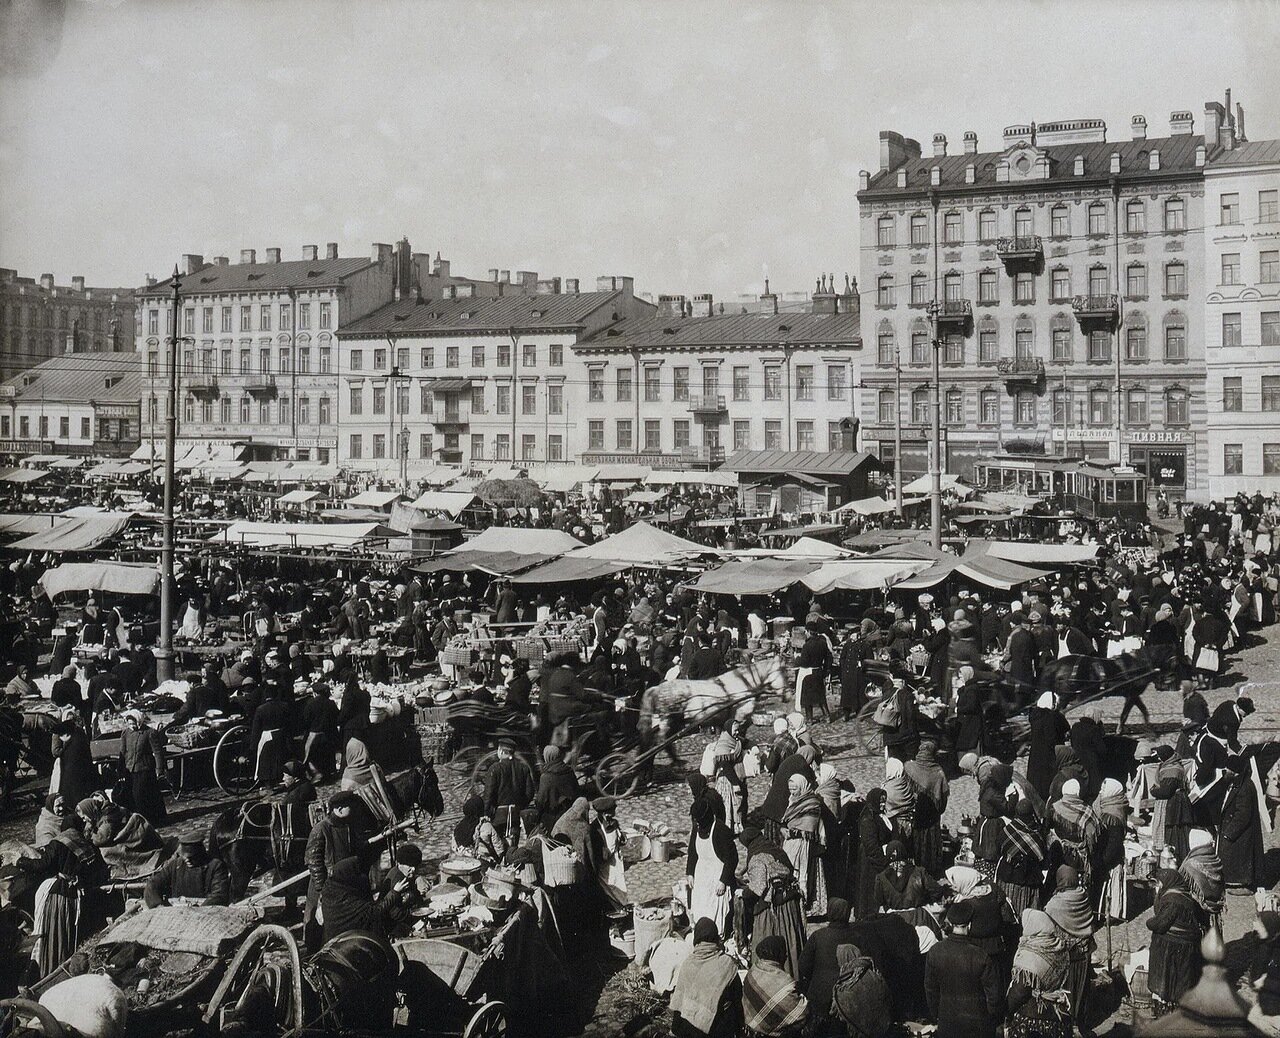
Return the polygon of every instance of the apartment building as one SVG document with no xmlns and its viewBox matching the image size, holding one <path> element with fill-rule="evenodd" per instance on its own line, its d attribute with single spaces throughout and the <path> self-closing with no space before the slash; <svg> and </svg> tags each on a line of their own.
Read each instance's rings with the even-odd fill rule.
<svg viewBox="0 0 1280 1038">
<path fill-rule="evenodd" d="M 854 449 L 857 436 L 856 390 L 860 377 L 860 339 L 856 283 L 837 292 L 833 279 L 822 278 L 809 301 L 808 313 L 781 312 L 767 291 L 762 312 L 719 315 L 710 296 L 660 296 L 656 315 L 622 321 L 580 342 L 572 351 L 586 387 L 579 413 L 577 454 L 586 463 L 637 462 L 656 468 L 711 467 L 725 460 L 727 452 L 750 450 L 829 451 Z"/>
<path fill-rule="evenodd" d="M 1280 140 L 1243 141 L 1243 114 L 1220 111 L 1224 144 L 1205 168 L 1206 250 L 1205 322 L 1208 413 L 1207 433 L 1209 470 L 1207 496 L 1222 499 L 1238 492 L 1271 494 L 1280 491 Z"/>
<path fill-rule="evenodd" d="M 142 390 L 142 364 L 136 352 L 67 352 L 30 367 L 0 384 L 0 451 L 28 454 L 54 453 L 83 456 L 88 455 L 113 457 L 126 456 L 140 444 L 139 402 Z"/>
<path fill-rule="evenodd" d="M 1204 478 L 1208 448 L 1205 438 L 1202 223 L 1206 145 L 1189 111 L 1172 112 L 1167 137 L 1149 138 L 1145 117 L 1133 116 L 1128 141 L 1109 141 L 1105 123 L 1095 118 L 1009 126 L 996 150 L 980 151 L 976 133 L 966 131 L 959 154 L 952 154 L 945 134 L 934 134 L 931 155 L 897 132 L 881 132 L 879 169 L 860 175 L 862 335 L 876 350 L 863 369 L 862 407 L 868 447 L 893 462 L 895 416 L 902 416 L 902 469 L 911 476 L 926 471 L 933 406 L 940 408 L 945 471 L 970 476 L 975 460 L 1006 451 L 1119 459 L 1149 472 L 1154 483 L 1181 494 Z M 936 342 L 941 375 L 935 400 L 931 374 Z"/>
<path fill-rule="evenodd" d="M 339 335 L 339 365 L 342 375 L 339 397 L 339 461 L 343 468 L 394 476 L 431 464 L 481 464 L 495 462 L 554 463 L 575 460 L 587 386 L 573 349 L 579 341 L 625 321 L 655 312 L 655 307 L 635 297 L 631 277 L 598 277 L 594 291 L 581 291 L 578 279 L 542 279 L 524 271 L 514 285 L 498 271 L 489 272 L 499 294 L 483 296 L 462 285 L 446 299 L 403 298 L 347 325 Z"/>
</svg>

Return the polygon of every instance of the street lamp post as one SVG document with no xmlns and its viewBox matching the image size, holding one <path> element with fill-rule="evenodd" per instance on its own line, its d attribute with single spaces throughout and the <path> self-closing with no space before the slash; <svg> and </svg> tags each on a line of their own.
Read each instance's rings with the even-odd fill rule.
<svg viewBox="0 0 1280 1038">
<path fill-rule="evenodd" d="M 900 351 L 895 338 L 895 389 L 894 402 L 895 406 L 894 439 L 894 460 L 895 508 L 896 514 L 900 519 L 903 515 L 902 446 L 901 409 L 901 376 Z"/>
<path fill-rule="evenodd" d="M 154 653 L 157 671 L 157 680 L 161 682 L 174 679 L 173 631 L 175 606 L 174 597 L 175 546 L 174 541 L 174 498 L 176 435 L 177 374 L 180 338 L 179 334 L 180 282 L 179 268 L 175 266 L 173 274 L 173 324 L 170 345 L 166 416 L 163 502 L 159 641 Z"/>
</svg>

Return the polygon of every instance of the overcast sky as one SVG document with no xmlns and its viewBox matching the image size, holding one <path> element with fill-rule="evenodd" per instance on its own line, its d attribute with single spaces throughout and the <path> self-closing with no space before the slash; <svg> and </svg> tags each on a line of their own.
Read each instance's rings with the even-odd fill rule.
<svg viewBox="0 0 1280 1038">
<path fill-rule="evenodd" d="M 1111 139 L 1128 139 L 1130 116 L 1145 113 L 1151 137 L 1167 135 L 1170 110 L 1191 108 L 1201 133 L 1204 104 L 1229 88 L 1246 109 L 1249 138 L 1280 137 L 1280 2 L 934 2 L 846 3 L 788 0 L 618 2 L 367 0 L 67 0 L 62 19 L 31 16 L 46 0 L 9 0 L 0 59 L 0 265 L 99 285 L 140 284 L 147 273 L 164 276 L 185 251 L 213 255 L 280 246 L 286 258 L 301 258 L 302 245 L 338 240 L 343 255 L 367 253 L 370 243 L 408 237 L 416 251 L 442 252 L 458 272 L 484 277 L 489 267 L 536 270 L 543 276 L 634 275 L 638 292 L 759 292 L 766 267 L 776 290 L 810 289 L 819 271 L 857 273 L 857 171 L 877 168 L 879 129 L 894 129 L 923 143 L 943 131 L 958 150 L 964 130 L 977 130 L 981 150 L 996 150 L 1005 124 L 1082 117 L 1103 117 Z"/>
</svg>

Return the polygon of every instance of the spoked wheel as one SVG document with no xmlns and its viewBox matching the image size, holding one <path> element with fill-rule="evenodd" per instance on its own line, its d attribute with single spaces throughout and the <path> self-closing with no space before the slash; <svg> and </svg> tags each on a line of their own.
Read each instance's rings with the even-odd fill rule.
<svg viewBox="0 0 1280 1038">
<path fill-rule="evenodd" d="M 213 772 L 216 783 L 223 791 L 231 795 L 242 795 L 256 786 L 255 769 L 255 760 L 251 749 L 248 745 L 249 733 L 247 726 L 237 725 L 225 732 L 216 746 L 213 757 Z"/>
<path fill-rule="evenodd" d="M 476 762 L 471 772 L 471 781 L 473 785 L 483 785 L 485 778 L 490 770 L 498 760 L 498 754 L 496 750 L 491 750 L 483 754 Z"/>
<path fill-rule="evenodd" d="M 471 1017 L 462 1033 L 462 1038 L 503 1038 L 507 1033 L 507 1021 L 505 1011 L 505 1004 L 499 1001 L 485 1002 Z"/>
<path fill-rule="evenodd" d="M 64 1038 L 66 1032 L 60 1022 L 52 1015 L 48 1009 L 37 1002 L 21 998 L 0 1000 L 0 1021 L 6 1022 L 6 1033 L 10 1033 L 9 1029 L 17 1020 L 24 1020 L 34 1023 L 47 1038 Z M 503 1031 L 494 1033 L 505 1033 L 505 1023 Z"/>
<path fill-rule="evenodd" d="M 476 765 L 489 751 L 483 746 L 470 745 L 459 748 L 449 761 L 444 766 L 449 770 L 464 775 L 468 775 L 472 772 Z"/>
<path fill-rule="evenodd" d="M 630 753 L 614 752 L 606 755 L 596 767 L 595 774 L 596 785 L 602 795 L 621 799 L 631 794 L 636 790 L 639 780 L 639 773 L 634 755 Z"/>
<path fill-rule="evenodd" d="M 884 739 L 884 728 L 874 721 L 874 705 L 869 705 L 857 715 L 855 729 L 856 739 L 864 755 L 871 756 L 877 756 L 883 753 L 885 744 Z"/>
</svg>

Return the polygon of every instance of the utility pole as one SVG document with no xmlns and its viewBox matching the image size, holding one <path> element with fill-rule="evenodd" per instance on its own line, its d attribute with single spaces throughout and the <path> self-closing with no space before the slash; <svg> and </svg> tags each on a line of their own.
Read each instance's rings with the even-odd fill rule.
<svg viewBox="0 0 1280 1038">
<path fill-rule="evenodd" d="M 176 264 L 173 274 L 173 326 L 170 338 L 169 367 L 166 413 L 162 539 L 159 642 L 154 654 L 156 663 L 158 682 L 172 680 L 174 676 L 173 644 L 175 547 L 174 542 L 174 500 L 176 433 L 177 375 L 179 352 L 180 273 Z"/>
<path fill-rule="evenodd" d="M 900 349 L 895 336 L 895 388 L 894 401 L 895 405 L 894 422 L 894 437 L 895 447 L 894 451 L 895 467 L 894 479 L 895 489 L 895 508 L 898 518 L 903 516 L 902 443 L 901 412 L 901 380 Z"/>
<path fill-rule="evenodd" d="M 929 467 L 930 484 L 931 542 L 934 549 L 941 550 L 942 510 L 941 485 L 941 426 L 940 355 L 942 343 L 939 337 L 939 308 L 944 304 L 935 302 L 932 318 L 932 345 L 933 349 L 932 366 L 932 442 Z"/>
</svg>

